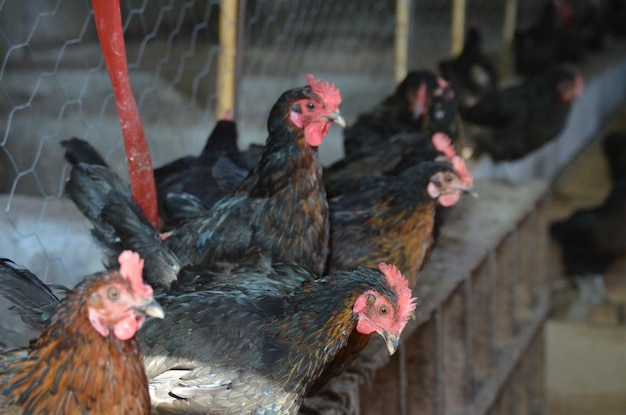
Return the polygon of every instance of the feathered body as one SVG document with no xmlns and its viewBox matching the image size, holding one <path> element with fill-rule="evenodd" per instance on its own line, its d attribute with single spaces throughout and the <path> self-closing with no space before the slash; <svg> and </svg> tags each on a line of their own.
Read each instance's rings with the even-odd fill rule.
<svg viewBox="0 0 626 415">
<path fill-rule="evenodd" d="M 330 190 L 343 182 L 356 178 L 379 175 L 393 171 L 398 172 L 406 167 L 399 167 L 400 164 L 411 166 L 415 163 L 411 160 L 435 160 L 443 149 L 435 143 L 443 134 L 448 141 L 457 136 L 460 117 L 457 109 L 454 92 L 449 86 L 438 87 L 433 94 L 429 103 L 428 109 L 422 121 L 422 132 L 411 132 L 399 133 L 382 140 L 378 144 L 372 143 L 364 151 L 352 155 L 348 155 L 324 169 L 323 177 L 325 186 L 330 195 Z"/>
<path fill-rule="evenodd" d="M 424 121 L 434 93 L 441 87 L 445 87 L 445 82 L 429 71 L 423 70 L 413 70 L 406 77 L 396 88 L 395 92 L 386 98 L 371 111 L 359 115 L 355 123 L 344 130 L 344 152 L 346 157 L 351 157 L 365 153 L 369 154 L 376 153 L 377 148 L 387 143 L 391 137 L 400 134 L 423 132 L 425 126 Z"/>
<path fill-rule="evenodd" d="M 168 288 L 178 272 L 185 265 L 211 264 L 220 261 L 235 262 L 252 253 L 266 254 L 272 261 L 296 262 L 310 268 L 320 276 L 323 272 L 328 252 L 329 221 L 326 195 L 321 179 L 321 169 L 317 148 L 322 142 L 332 122 L 344 125 L 338 109 L 341 99 L 339 92 L 334 86 L 307 75 L 309 85 L 284 92 L 271 110 L 268 120 L 269 135 L 261 159 L 234 193 L 222 199 L 201 216 L 186 222 L 172 231 L 165 241 L 159 242 L 160 236 L 155 229 L 148 227 L 129 197 L 129 193 L 112 174 L 105 174 L 90 166 L 78 165 L 74 167 L 67 188 L 70 197 L 95 226 L 95 234 L 104 245 L 110 247 L 114 256 L 121 249 L 133 249 L 142 254 L 151 270 L 147 274 L 151 284 Z M 105 193 L 102 189 L 115 189 Z"/>
<path fill-rule="evenodd" d="M 457 101 L 461 106 L 470 106 L 476 103 L 485 94 L 496 90 L 498 83 L 498 74 L 490 59 L 482 52 L 482 37 L 478 26 L 473 25 L 469 28 L 463 50 L 456 58 L 445 60 L 439 63 L 439 67 L 443 76 L 450 84 L 456 95 Z"/>
<path fill-rule="evenodd" d="M 177 159 L 154 170 L 155 181 L 160 212 L 166 226 L 171 229 L 181 223 L 181 219 L 188 219 L 184 211 L 180 212 L 180 195 L 193 195 L 204 207 L 209 208 L 218 201 L 233 192 L 248 173 L 242 160 L 237 145 L 237 127 L 235 121 L 227 119 L 218 121 L 208 138 L 204 148 L 198 156 L 188 156 Z"/>
<path fill-rule="evenodd" d="M 169 229 L 211 207 L 216 202 L 234 191 L 249 172 L 241 159 L 237 144 L 237 130 L 235 121 L 225 119 L 217 122 L 202 151 L 198 156 L 188 156 L 182 157 L 155 169 L 154 174 L 160 218 L 165 228 Z M 103 157 L 87 142 L 78 138 L 71 138 L 60 143 L 65 149 L 65 159 L 73 165 L 81 164 L 108 166 Z"/>
<path fill-rule="evenodd" d="M 496 161 L 515 160 L 521 158 L 545 144 L 559 133 L 565 125 L 571 105 L 577 96 L 582 92 L 583 84 L 582 78 L 576 71 L 563 67 L 558 67 L 518 86 L 508 88 L 485 95 L 475 106 L 460 110 L 464 120 L 482 127 L 481 132 L 472 135 L 471 139 L 475 142 L 475 151 L 479 154 L 487 153 Z"/>
<path fill-rule="evenodd" d="M 626 179 L 626 131 L 622 130 L 620 131 L 617 130 L 607 133 L 602 143 L 603 150 L 608 166 L 611 177 L 614 183 L 622 179 Z"/>
<path fill-rule="evenodd" d="M 601 274 L 607 271 L 617 257 L 626 254 L 626 178 L 614 184 L 610 193 L 602 204 L 594 208 L 575 211 L 571 216 L 566 219 L 551 223 L 550 228 L 550 235 L 559 244 L 566 274 L 573 276 L 579 276 L 589 274 Z"/>
<path fill-rule="evenodd" d="M 557 6 L 553 0 L 544 1 L 544 7 L 537 21 L 527 29 L 523 30 L 516 30 L 514 38 L 515 66 L 516 70 L 519 75 L 529 77 L 537 75 L 547 70 L 557 62 L 559 53 L 559 33 L 558 31 L 560 19 Z"/>
<path fill-rule="evenodd" d="M 150 414 L 150 407 L 147 379 L 137 341 L 133 337 L 144 321 L 146 314 L 162 317 L 162 309 L 153 301 L 152 290 L 141 281 L 141 270 L 138 277 L 129 277 L 122 259 L 122 270 L 96 274 L 83 280 L 58 304 L 41 332 L 28 348 L 9 351 L 0 356 L 0 411 L 4 414 L 77 414 L 81 413 L 110 414 Z M 32 296 L 39 291 L 46 307 L 54 302 L 54 297 L 36 277 L 26 270 L 18 268 L 7 260 L 0 262 L 1 293 L 14 302 L 22 294 L 11 293 L 7 296 L 7 288 L 14 278 L 35 292 L 26 294 Z"/>
<path fill-rule="evenodd" d="M 185 263 L 198 264 L 219 261 L 235 261 L 249 253 L 251 249 L 268 252 L 273 259 L 279 261 L 291 261 L 307 266 L 321 275 L 328 252 L 328 206 L 322 180 L 322 168 L 319 160 L 317 147 L 323 140 L 331 123 L 336 120 L 343 123 L 338 111 L 340 100 L 339 91 L 327 85 L 317 85 L 318 93 L 310 86 L 290 90 L 282 95 L 272 109 L 268 121 L 269 136 L 258 164 L 245 179 L 234 194 L 222 200 L 204 217 L 192 220 L 175 229 L 165 242 Z"/>
<path fill-rule="evenodd" d="M 437 205 L 450 206 L 457 202 L 462 192 L 473 191 L 473 181 L 463 162 L 460 173 L 449 162 L 421 161 L 396 177 L 390 176 L 369 177 L 357 182 L 351 192 L 330 199 L 331 213 L 331 253 L 329 261 L 329 271 L 357 265 L 370 266 L 382 261 L 396 264 L 408 278 L 410 287 L 414 286 L 418 273 L 431 246 Z"/>
<path fill-rule="evenodd" d="M 235 289 L 227 291 L 202 291 L 161 299 L 169 319 L 159 324 L 151 321 L 146 324 L 140 338 L 156 413 L 217 414 L 268 413 L 280 415 L 297 413 L 305 393 L 324 367 L 345 344 L 352 331 L 370 334 L 378 331 L 385 339 L 391 353 L 396 349 L 400 334 L 415 306 L 406 282 L 395 268 L 382 264 L 380 270 L 365 268 L 343 270 L 308 284 L 291 295 L 279 295 Z M 300 272 L 297 266 L 292 272 Z"/>
</svg>

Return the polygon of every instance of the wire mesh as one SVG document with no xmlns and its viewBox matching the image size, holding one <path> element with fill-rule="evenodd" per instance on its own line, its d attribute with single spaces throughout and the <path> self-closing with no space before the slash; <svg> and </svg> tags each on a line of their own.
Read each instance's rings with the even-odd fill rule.
<svg viewBox="0 0 626 415">
<path fill-rule="evenodd" d="M 120 128 L 110 83 L 103 62 L 89 0 L 0 0 L 0 153 L 0 256 L 12 258 L 46 280 L 73 285 L 79 277 L 101 268 L 99 249 L 90 242 L 89 227 L 62 193 L 68 169 L 59 142 L 74 136 L 88 140 L 100 151 L 115 171 L 127 178 Z M 394 89 L 394 58 L 395 0 L 298 0 L 240 0 L 237 78 L 237 119 L 242 150 L 251 142 L 263 143 L 266 136 L 265 124 L 271 105 L 283 91 L 303 83 L 306 72 L 335 83 L 343 93 L 342 111 L 349 124 L 359 113 L 372 107 Z M 182 155 L 199 153 L 215 121 L 217 62 L 220 48 L 218 36 L 219 0 L 120 0 L 131 82 L 146 131 L 155 167 Z M 451 0 L 419 0 L 411 2 L 409 68 L 435 68 L 438 61 L 449 56 Z M 467 0 L 468 21 L 477 21 L 487 29 L 486 49 L 496 56 L 502 43 L 503 2 L 494 0 Z M 327 162 L 341 157 L 341 131 L 333 127 L 319 154 Z M 529 21 L 541 0 L 519 2 L 518 22 Z"/>
</svg>

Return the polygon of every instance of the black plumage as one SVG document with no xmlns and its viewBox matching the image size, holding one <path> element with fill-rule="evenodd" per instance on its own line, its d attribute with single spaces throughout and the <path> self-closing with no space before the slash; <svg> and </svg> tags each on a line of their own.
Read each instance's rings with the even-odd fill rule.
<svg viewBox="0 0 626 415">
<path fill-rule="evenodd" d="M 479 132 L 471 135 L 470 139 L 474 141 L 475 151 L 478 154 L 488 153 L 494 161 L 515 160 L 521 158 L 545 144 L 557 135 L 565 125 L 572 103 L 581 92 L 583 87 L 582 77 L 575 70 L 564 67 L 557 67 L 527 81 L 521 85 L 508 88 L 485 95 L 481 101 L 471 108 L 461 109 L 461 115 L 464 120 L 482 127 Z"/>
<path fill-rule="evenodd" d="M 601 205 L 593 208 L 577 210 L 567 219 L 550 223 L 550 236 L 560 245 L 562 260 L 566 274 L 572 276 L 578 276 L 590 274 L 604 274 L 617 258 L 626 252 L 626 178 L 614 184 L 610 193 Z"/>
</svg>

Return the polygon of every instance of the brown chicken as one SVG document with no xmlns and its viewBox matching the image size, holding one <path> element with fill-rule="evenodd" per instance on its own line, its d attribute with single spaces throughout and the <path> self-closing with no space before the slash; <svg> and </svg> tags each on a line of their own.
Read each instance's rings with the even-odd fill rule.
<svg viewBox="0 0 626 415">
<path fill-rule="evenodd" d="M 307 391 L 324 367 L 346 343 L 351 332 L 358 332 L 365 336 L 377 333 L 383 337 L 391 354 L 397 349 L 400 335 L 416 306 L 406 280 L 394 266 L 382 264 L 376 269 L 362 267 L 339 271 L 298 288 L 291 295 L 252 289 L 244 285 L 226 290 L 198 291 L 184 295 L 160 298 L 168 317 L 167 321 L 148 321 L 138 336 L 144 355 L 155 413 L 214 414 L 268 414 L 279 415 L 296 414 Z M 237 277 L 242 281 L 264 275 L 265 271 L 250 270 Z M 282 265 L 279 274 L 300 273 L 302 267 Z"/>
<path fill-rule="evenodd" d="M 237 261 L 248 253 L 258 251 L 269 255 L 272 260 L 294 262 L 305 266 L 322 276 L 328 255 L 329 215 L 326 193 L 321 180 L 322 171 L 317 148 L 323 141 L 332 122 L 345 125 L 338 108 L 341 98 L 339 90 L 332 85 L 308 75 L 308 86 L 292 89 L 283 93 L 271 110 L 268 120 L 268 136 L 262 156 L 257 165 L 234 192 L 217 203 L 200 217 L 188 221 L 177 227 L 163 243 L 165 250 L 155 256 L 154 243 L 159 237 L 155 229 L 150 227 L 130 198 L 130 193 L 119 180 L 100 166 L 77 165 L 73 169 L 67 187 L 70 197 L 95 226 L 95 233 L 101 243 L 110 248 L 114 254 L 123 249 L 133 249 L 145 257 L 150 284 L 168 287 L 182 265 L 210 264 L 216 261 Z M 164 259 L 168 267 L 155 266 Z"/>
<path fill-rule="evenodd" d="M 153 298 L 151 287 L 143 284 L 142 275 L 143 262 L 136 253 L 125 251 L 119 256 L 120 269 L 87 277 L 59 303 L 47 286 L 27 270 L 16 267 L 10 260 L 0 260 L 0 292 L 9 300 L 19 304 L 27 298 L 44 307 L 52 306 L 53 311 L 37 338 L 33 340 L 28 348 L 12 350 L 0 355 L 0 412 L 4 414 L 144 414 L 151 413 L 147 379 L 137 342 L 134 337 L 148 315 L 163 318 L 163 311 Z"/>
</svg>

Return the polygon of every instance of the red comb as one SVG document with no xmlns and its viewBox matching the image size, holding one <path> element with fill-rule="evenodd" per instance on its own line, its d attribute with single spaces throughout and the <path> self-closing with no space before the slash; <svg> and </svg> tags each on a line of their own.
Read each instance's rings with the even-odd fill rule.
<svg viewBox="0 0 626 415">
<path fill-rule="evenodd" d="M 435 133 L 432 137 L 432 143 L 436 150 L 444 154 L 448 160 L 451 160 L 456 156 L 456 152 L 450 137 L 443 133 Z"/>
<path fill-rule="evenodd" d="M 330 84 L 322 80 L 315 80 L 312 74 L 307 74 L 306 79 L 313 92 L 320 97 L 326 106 L 332 109 L 337 109 L 342 100 L 340 93 L 340 89 L 336 88 L 334 84 Z"/>
<path fill-rule="evenodd" d="M 450 85 L 448 81 L 443 78 L 439 77 L 437 77 L 437 81 L 438 87 L 442 88 L 446 88 Z"/>
<path fill-rule="evenodd" d="M 142 273 L 144 264 L 144 260 L 140 258 L 139 254 L 129 250 L 125 250 L 119 255 L 118 260 L 120 267 L 120 274 L 129 281 L 134 292 L 140 295 L 147 296 L 152 296 L 153 292 L 151 287 L 143 282 Z"/>
<path fill-rule="evenodd" d="M 401 332 L 416 308 L 417 297 L 412 297 L 412 292 L 408 285 L 408 281 L 395 266 L 382 262 L 378 264 L 380 270 L 385 275 L 387 283 L 396 292 L 398 308 L 398 317 L 393 325 L 392 330 L 397 332 Z"/>
<path fill-rule="evenodd" d="M 453 167 L 458 174 L 461 180 L 467 185 L 472 186 L 473 184 L 473 176 L 468 169 L 464 159 L 459 156 L 455 156 L 452 160 Z"/>
</svg>

